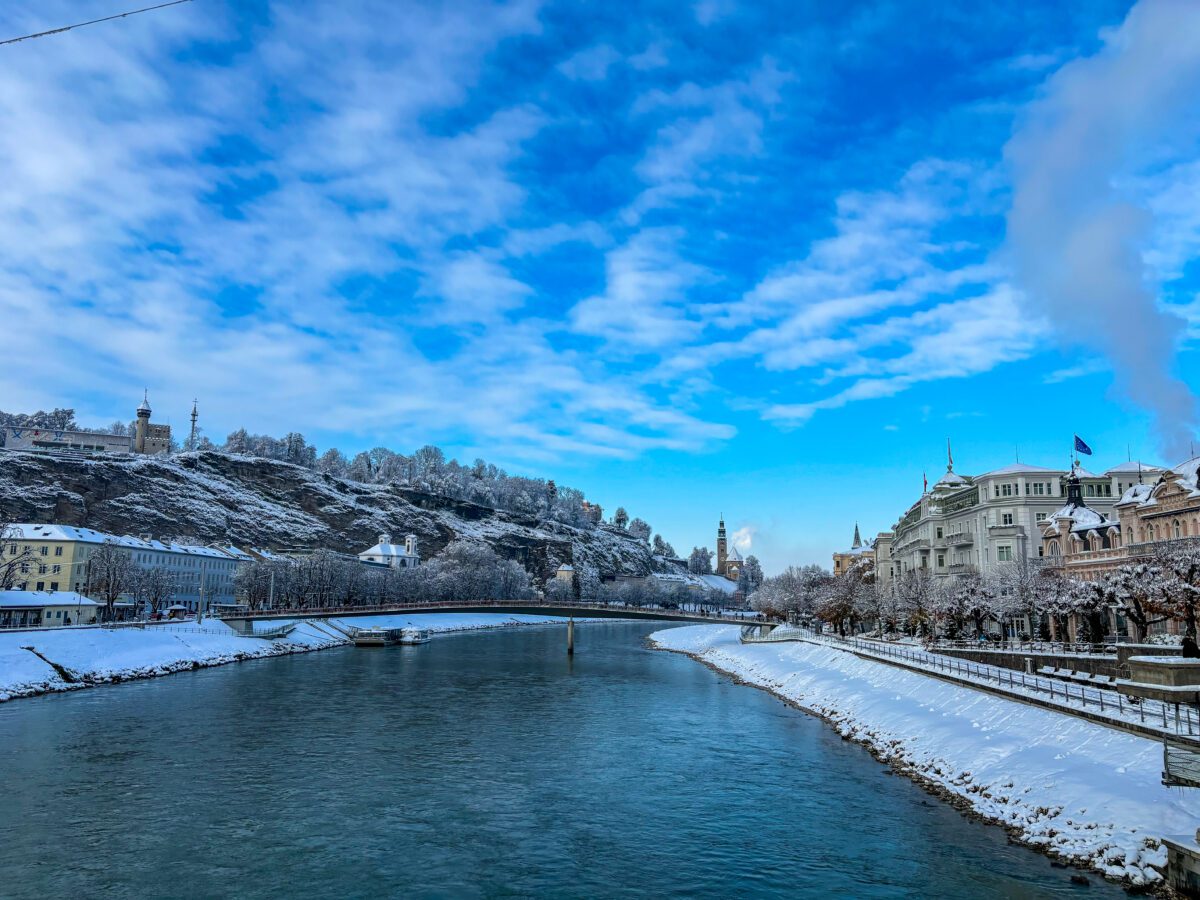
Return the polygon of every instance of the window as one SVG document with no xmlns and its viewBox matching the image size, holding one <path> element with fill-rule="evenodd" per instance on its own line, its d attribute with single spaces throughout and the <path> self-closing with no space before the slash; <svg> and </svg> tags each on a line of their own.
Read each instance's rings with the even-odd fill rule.
<svg viewBox="0 0 1200 900">
<path fill-rule="evenodd" d="M 1013 513 L 1003 513 L 1001 517 L 1001 521 L 1002 525 L 1009 526 L 1013 525 Z"/>
<path fill-rule="evenodd" d="M 48 546 L 42 545 L 39 549 L 41 556 L 47 556 L 49 551 Z"/>
<path fill-rule="evenodd" d="M 56 564 L 51 567 L 52 574 L 60 574 L 62 567 L 60 564 Z"/>
<path fill-rule="evenodd" d="M 1173 524 L 1174 537 L 1177 539 L 1181 537 L 1181 528 L 1179 520 L 1175 520 Z"/>
<path fill-rule="evenodd" d="M 1089 497 L 1094 497 L 1096 494 L 1096 486 L 1092 484 L 1085 485 L 1085 495 Z"/>
<path fill-rule="evenodd" d="M 938 568 L 945 568 L 945 555 L 940 552 L 937 556 L 937 564 Z"/>
<path fill-rule="evenodd" d="M 38 574 L 43 575 L 47 574 L 48 568 L 45 564 L 38 565 Z"/>
<path fill-rule="evenodd" d="M 1006 497 L 1012 496 L 1015 492 L 1013 489 L 1014 485 L 1006 483 L 1001 486 L 1001 496 Z"/>
<path fill-rule="evenodd" d="M 936 538 L 940 539 L 943 538 L 943 527 L 939 525 L 936 529 Z"/>
<path fill-rule="evenodd" d="M 15 544 L 10 544 L 9 551 L 9 555 L 16 556 L 18 553 L 18 549 L 17 544 L 13 543 Z"/>
<path fill-rule="evenodd" d="M 54 555 L 57 557 L 61 557 L 63 554 L 63 547 L 61 545 L 54 547 Z"/>
<path fill-rule="evenodd" d="M 20 565 L 20 570 L 21 574 L 28 574 L 30 570 L 30 565 L 26 562 L 22 562 Z"/>
<path fill-rule="evenodd" d="M 997 560 L 1001 562 L 1013 561 L 1013 556 L 1012 547 L 1009 545 L 1001 545 L 997 547 Z"/>
<path fill-rule="evenodd" d="M 44 582 L 40 581 L 36 583 L 36 591 L 44 591 Z"/>
<path fill-rule="evenodd" d="M 1040 496 L 1044 495 L 1045 487 L 1044 483 L 1033 483 L 1032 487 L 1033 489 L 1032 493 L 1036 496 Z"/>
<path fill-rule="evenodd" d="M 59 582 L 53 580 L 50 584 L 50 590 L 55 591 L 59 590 Z"/>
<path fill-rule="evenodd" d="M 993 485 L 994 491 L 994 497 L 998 497 L 1000 494 L 1000 489 L 999 485 Z"/>
<path fill-rule="evenodd" d="M 1048 517 L 1048 514 L 1044 512 L 1035 513 L 1035 523 L 1041 523 L 1046 521 Z"/>
</svg>

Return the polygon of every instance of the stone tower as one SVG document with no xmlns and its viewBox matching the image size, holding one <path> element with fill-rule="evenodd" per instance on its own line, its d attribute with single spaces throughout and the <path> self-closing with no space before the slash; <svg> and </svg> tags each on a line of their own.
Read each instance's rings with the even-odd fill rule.
<svg viewBox="0 0 1200 900">
<path fill-rule="evenodd" d="M 138 454 L 146 452 L 146 441 L 151 414 L 151 410 L 148 400 L 148 389 L 144 394 L 144 399 L 137 409 L 137 413 L 134 448 Z"/>
<path fill-rule="evenodd" d="M 722 513 L 719 523 L 716 546 L 716 573 L 722 575 L 726 573 L 727 557 L 727 538 L 725 525 Z"/>
</svg>

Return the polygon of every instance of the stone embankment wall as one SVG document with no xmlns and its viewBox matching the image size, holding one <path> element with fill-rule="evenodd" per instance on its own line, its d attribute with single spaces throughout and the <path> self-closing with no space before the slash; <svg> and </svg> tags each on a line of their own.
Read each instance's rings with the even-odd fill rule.
<svg viewBox="0 0 1200 900">
<path fill-rule="evenodd" d="M 1180 652 L 1179 647 L 1167 645 L 1128 645 L 1119 645 L 1116 655 L 1055 653 L 1039 652 L 957 648 L 938 648 L 936 652 L 976 662 L 1007 668 L 1017 671 L 1025 671 L 1025 658 L 1031 658 L 1034 672 L 1045 666 L 1098 675 L 1116 677 L 1127 677 L 1126 662 L 1130 655 L 1178 656 Z"/>
</svg>

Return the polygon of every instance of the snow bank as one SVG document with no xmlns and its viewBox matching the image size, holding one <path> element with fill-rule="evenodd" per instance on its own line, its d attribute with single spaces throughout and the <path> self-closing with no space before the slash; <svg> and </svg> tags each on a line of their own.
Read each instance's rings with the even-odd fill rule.
<svg viewBox="0 0 1200 900">
<path fill-rule="evenodd" d="M 0 633 L 0 701 L 28 695 L 163 674 L 240 660 L 322 649 L 344 643 L 340 638 L 327 634 L 306 623 L 298 626 L 286 638 L 272 641 L 240 637 L 220 620 L 209 620 L 200 625 L 192 623 L 160 624 L 139 628 L 66 628 L 41 631 Z"/>
<path fill-rule="evenodd" d="M 812 643 L 740 644 L 737 627 L 695 626 L 660 631 L 651 636 L 660 648 L 688 653 L 744 681 L 770 690 L 826 718 L 843 736 L 862 742 L 896 768 L 961 799 L 977 813 L 1006 826 L 1023 841 L 1137 885 L 1160 881 L 1167 851 L 1158 843 L 1162 835 L 1193 833 L 1200 824 L 1200 802 L 1161 784 L 1162 744 L 1076 718 L 1002 698 L 854 656 L 847 652 Z"/>
<path fill-rule="evenodd" d="M 286 637 L 273 640 L 242 637 L 219 620 L 209 619 L 198 625 L 192 622 L 158 624 L 141 628 L 69 628 L 0 633 L 0 702 L 20 697 L 158 675 L 242 660 L 324 649 L 348 643 L 334 625 L 362 627 L 414 627 L 434 633 L 455 632 L 524 625 L 562 623 L 566 619 L 531 615 L 443 613 L 419 615 L 389 615 L 323 620 L 267 621 L 255 623 L 259 632 L 290 624 L 297 625 Z"/>
</svg>

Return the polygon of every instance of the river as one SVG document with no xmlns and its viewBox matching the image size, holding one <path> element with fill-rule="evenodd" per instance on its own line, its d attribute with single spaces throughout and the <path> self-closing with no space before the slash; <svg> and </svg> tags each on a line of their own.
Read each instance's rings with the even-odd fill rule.
<svg viewBox="0 0 1200 900">
<path fill-rule="evenodd" d="M 755 689 L 734 684 L 687 658 L 645 648 L 646 623 L 579 625 L 575 658 L 566 657 L 561 627 L 444 636 L 419 647 L 338 650 L 242 663 L 110 687 L 17 701 L 0 706 L 0 746 L 5 796 L 0 805 L 0 896 L 7 897 L 444 897 L 989 897 L 1124 896 L 1095 876 L 1084 891 L 1045 858 L 1008 842 L 1002 830 L 969 821 L 838 737 L 824 724 Z"/>
</svg>

